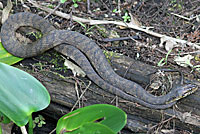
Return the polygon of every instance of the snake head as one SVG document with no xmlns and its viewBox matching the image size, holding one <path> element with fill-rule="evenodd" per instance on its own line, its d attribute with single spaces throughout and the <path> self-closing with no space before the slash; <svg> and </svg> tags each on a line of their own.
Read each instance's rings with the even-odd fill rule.
<svg viewBox="0 0 200 134">
<path fill-rule="evenodd" d="M 171 100 L 166 103 L 170 103 L 176 101 L 185 97 L 193 93 L 198 90 L 198 86 L 194 84 L 188 84 L 180 86 L 175 89 L 176 91 L 176 96 Z"/>
</svg>

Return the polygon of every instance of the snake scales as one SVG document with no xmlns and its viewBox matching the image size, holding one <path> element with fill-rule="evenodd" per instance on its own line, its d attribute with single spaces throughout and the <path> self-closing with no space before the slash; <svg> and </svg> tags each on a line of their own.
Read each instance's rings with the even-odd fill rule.
<svg viewBox="0 0 200 134">
<path fill-rule="evenodd" d="M 35 56 L 40 54 L 44 52 L 49 49 L 53 48 L 64 55 L 66 55 L 73 59 L 83 70 L 92 81 L 100 87 L 105 90 L 122 98 L 127 100 L 136 102 L 147 107 L 157 109 L 164 109 L 170 107 L 175 104 L 178 99 L 170 103 L 170 101 L 185 94 L 185 92 L 190 91 L 197 88 L 197 86 L 192 84 L 183 85 L 172 90 L 167 94 L 162 96 L 155 96 L 149 93 L 136 83 L 123 78 L 116 74 L 107 61 L 102 51 L 95 42 L 91 40 L 87 37 L 77 32 L 66 30 L 56 30 L 48 21 L 37 15 L 31 13 L 21 12 L 10 16 L 2 26 L 1 29 L 1 37 L 2 43 L 6 50 L 10 53 L 16 56 L 25 58 Z M 36 41 L 31 44 L 22 43 L 18 41 L 15 35 L 16 30 L 24 26 L 29 26 L 41 31 L 44 37 Z"/>
</svg>

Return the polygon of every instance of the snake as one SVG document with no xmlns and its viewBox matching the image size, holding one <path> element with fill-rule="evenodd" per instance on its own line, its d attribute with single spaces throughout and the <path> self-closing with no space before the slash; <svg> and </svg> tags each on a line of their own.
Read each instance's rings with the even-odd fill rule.
<svg viewBox="0 0 200 134">
<path fill-rule="evenodd" d="M 99 46 L 92 40 L 86 36 L 80 33 L 74 31 L 68 30 L 58 30 L 49 22 L 42 17 L 38 15 L 27 12 L 21 12 L 12 15 L 4 22 L 1 28 L 1 40 L 4 47 L 8 52 L 15 56 L 20 57 L 26 58 L 35 56 L 39 55 L 52 48 L 64 55 L 68 56 L 76 62 L 83 70 L 86 74 L 88 78 L 92 81 L 98 86 L 105 90 L 126 100 L 138 103 L 149 108 L 158 109 L 165 109 L 170 107 L 176 103 L 180 99 L 194 92 L 198 89 L 198 85 L 190 83 L 178 86 L 165 95 L 159 96 L 155 96 L 146 91 L 144 88 L 135 82 L 124 78 L 115 73 L 115 72 L 107 60 L 103 52 Z M 27 26 L 38 30 L 42 33 L 43 37 L 37 40 L 32 43 L 23 43 L 18 40 L 16 36 L 16 31 L 21 27 L 27 27 Z"/>
</svg>

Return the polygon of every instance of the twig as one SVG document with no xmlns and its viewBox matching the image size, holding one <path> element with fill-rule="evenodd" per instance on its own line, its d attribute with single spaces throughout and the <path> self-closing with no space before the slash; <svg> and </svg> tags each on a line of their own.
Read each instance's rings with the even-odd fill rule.
<svg viewBox="0 0 200 134">
<path fill-rule="evenodd" d="M 90 0 L 87 0 L 87 11 L 90 15 L 92 13 L 90 9 Z"/>
<path fill-rule="evenodd" d="M 126 37 L 112 38 L 105 38 L 99 41 L 110 42 L 117 41 L 128 40 L 133 39 L 137 40 L 141 40 L 142 39 L 138 36 L 136 35 L 134 36 Z"/>
<path fill-rule="evenodd" d="M 200 53 L 200 51 L 198 50 L 196 51 L 187 52 L 177 53 L 179 54 L 174 53 L 170 53 L 169 55 L 171 56 L 182 55 L 195 54 Z M 141 46 L 151 49 L 158 51 L 163 54 L 168 54 L 167 52 L 161 50 L 152 46 L 144 44 L 145 43 L 140 43 Z M 132 36 L 130 36 L 128 37 L 134 41 L 139 43 L 136 39 L 132 38 Z M 104 40 L 103 39 L 103 41 L 104 41 Z"/>
<path fill-rule="evenodd" d="M 183 45 L 187 44 L 189 46 L 194 47 L 198 49 L 200 49 L 200 46 L 194 43 L 186 41 L 186 40 L 179 39 L 175 38 L 165 35 L 160 34 L 149 30 L 147 29 L 145 29 L 136 25 L 130 24 L 132 23 L 127 23 L 120 21 L 114 21 L 98 20 L 92 20 L 81 18 L 74 16 L 72 16 L 72 19 L 69 14 L 65 14 L 65 13 L 59 11 L 55 11 L 54 13 L 53 11 L 53 14 L 61 17 L 67 19 L 71 19 L 75 21 L 78 21 L 84 23 L 88 23 L 89 25 L 106 24 L 113 24 L 122 26 L 130 28 L 141 31 L 150 35 L 160 38 L 160 39 L 165 41 L 170 40 L 172 40 Z M 47 12 L 52 12 L 53 9 L 48 9 L 50 8 L 43 7 L 37 4 L 31 0 L 26 0 L 29 2 L 38 8 L 39 8 Z"/>
<path fill-rule="evenodd" d="M 200 10 L 200 6 L 195 9 L 189 12 L 184 13 L 184 15 L 190 16 L 195 12 L 199 10 Z M 194 2 L 194 1 L 193 0 L 193 2 Z"/>
<path fill-rule="evenodd" d="M 90 86 L 91 85 L 91 81 L 89 81 L 89 83 L 85 90 L 84 90 L 80 96 L 79 98 L 78 96 L 78 99 L 72 108 L 71 111 L 73 111 L 77 104 L 78 102 L 79 104 L 80 100 L 83 96 Z M 51 134 L 56 131 L 56 128 L 55 128 L 48 134 Z"/>
<path fill-rule="evenodd" d="M 171 14 L 178 17 L 189 21 L 195 19 L 197 16 L 190 18 L 188 18 L 184 16 L 178 14 L 172 13 Z"/>
<path fill-rule="evenodd" d="M 22 0 L 21 0 L 21 4 L 24 5 L 24 1 Z"/>
<path fill-rule="evenodd" d="M 125 78 L 128 72 L 133 64 L 133 63 L 129 65 L 125 72 L 123 77 Z"/>
<path fill-rule="evenodd" d="M 100 0 L 103 5 L 108 11 L 112 12 L 112 10 L 105 4 L 103 0 Z"/>
<path fill-rule="evenodd" d="M 75 91 L 76 91 L 77 97 L 79 101 L 76 102 L 79 104 L 79 108 L 82 105 L 80 104 L 80 100 L 81 99 L 78 91 L 78 82 L 77 82 L 77 79 L 75 83 Z M 73 111 L 73 108 L 70 110 Z M 77 105 L 74 105 L 73 107 Z M 76 104 L 76 103 L 75 103 Z"/>
<path fill-rule="evenodd" d="M 53 134 L 56 130 L 56 128 L 55 128 L 48 134 Z"/>
<path fill-rule="evenodd" d="M 118 9 L 118 12 L 120 16 L 122 15 L 120 14 L 121 12 L 120 6 L 121 4 L 120 0 L 118 0 L 118 7 L 117 5 Z"/>
<path fill-rule="evenodd" d="M 47 19 L 45 18 L 47 18 L 60 7 L 61 3 L 59 1 L 59 4 L 54 8 L 52 12 L 51 12 L 43 18 Z"/>
<path fill-rule="evenodd" d="M 166 120 L 161 122 L 162 123 L 159 123 L 153 126 L 148 130 L 147 134 L 151 134 L 154 129 L 159 126 L 175 118 L 175 116 L 172 116 L 172 117 Z"/>
<path fill-rule="evenodd" d="M 84 90 L 74 105 L 71 110 L 72 111 L 73 111 L 75 107 L 80 100 L 83 96 L 86 91 L 87 91 L 91 84 L 91 81 L 89 81 L 89 83 L 85 90 Z"/>
</svg>

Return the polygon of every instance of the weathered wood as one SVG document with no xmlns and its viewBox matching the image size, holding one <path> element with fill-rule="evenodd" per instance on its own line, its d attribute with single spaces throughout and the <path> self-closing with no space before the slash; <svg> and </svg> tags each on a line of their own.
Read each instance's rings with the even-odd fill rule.
<svg viewBox="0 0 200 134">
<path fill-rule="evenodd" d="M 116 105 L 125 111 L 128 115 L 128 119 L 127 124 L 122 133 L 127 134 L 135 132 L 146 132 L 150 130 L 154 125 L 158 125 L 158 127 L 154 127 L 155 129 L 160 128 L 162 129 L 161 125 L 166 125 L 167 123 L 172 126 L 171 128 L 175 127 L 174 129 L 186 130 L 191 132 L 196 133 L 200 132 L 200 95 L 199 91 L 179 101 L 177 105 L 172 108 L 165 110 L 157 110 L 149 109 L 139 105 L 134 102 L 130 102 L 122 99 L 111 94 L 103 90 L 92 83 L 92 84 L 88 86 L 90 80 L 86 78 L 76 79 L 72 77 L 60 77 L 58 74 L 46 71 L 41 71 L 36 73 L 32 72 L 30 73 L 43 83 L 48 90 L 51 96 L 51 104 L 48 108 L 43 111 L 46 115 L 56 119 L 69 112 L 78 99 L 77 92 L 81 95 L 86 88 L 86 91 L 76 107 L 76 108 L 80 107 L 94 104 L 105 103 L 109 104 Z M 150 78 L 147 74 L 153 73 L 156 69 L 155 67 L 139 62 L 125 56 L 114 56 L 111 63 L 116 72 L 123 76 L 125 72 L 126 74 L 125 76 L 138 82 L 144 85 L 148 83 Z M 26 69 L 29 73 L 31 71 Z M 76 90 L 76 84 L 78 88 Z"/>
</svg>

